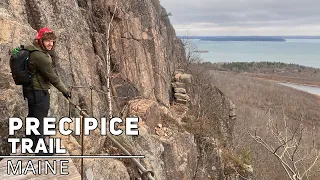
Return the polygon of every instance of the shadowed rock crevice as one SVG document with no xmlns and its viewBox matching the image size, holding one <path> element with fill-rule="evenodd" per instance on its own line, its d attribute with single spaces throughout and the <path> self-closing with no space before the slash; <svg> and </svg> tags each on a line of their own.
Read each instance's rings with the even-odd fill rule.
<svg viewBox="0 0 320 180">
<path fill-rule="evenodd" d="M 26 1 L 26 6 L 27 16 L 28 22 L 33 29 L 38 30 L 40 29 L 42 24 L 41 21 L 41 13 L 38 6 L 36 1 L 34 0 L 30 0 Z"/>
<path fill-rule="evenodd" d="M 88 7 L 87 0 L 77 0 L 77 3 L 79 7 L 86 9 L 88 9 Z"/>
</svg>

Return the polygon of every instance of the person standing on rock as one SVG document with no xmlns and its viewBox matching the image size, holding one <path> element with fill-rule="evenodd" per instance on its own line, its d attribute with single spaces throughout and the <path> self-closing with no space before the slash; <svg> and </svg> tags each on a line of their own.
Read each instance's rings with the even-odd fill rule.
<svg viewBox="0 0 320 180">
<path fill-rule="evenodd" d="M 56 37 L 54 32 L 49 28 L 41 28 L 38 33 L 31 45 L 25 46 L 25 49 L 30 51 L 28 69 L 33 76 L 32 76 L 30 85 L 23 87 L 23 93 L 24 97 L 28 100 L 28 117 L 34 117 L 40 120 L 40 124 L 38 130 L 40 133 L 40 135 L 36 135 L 32 133 L 28 138 L 32 139 L 33 143 L 32 151 L 34 151 L 38 142 L 39 138 L 43 138 L 45 141 L 45 137 L 43 134 L 43 118 L 48 116 L 48 112 L 50 107 L 50 96 L 49 91 L 51 84 L 59 90 L 66 98 L 70 98 L 70 93 L 60 79 L 56 74 L 53 69 L 53 63 L 49 52 L 53 50 L 55 43 Z M 46 154 L 40 153 L 35 155 L 44 155 Z"/>
</svg>

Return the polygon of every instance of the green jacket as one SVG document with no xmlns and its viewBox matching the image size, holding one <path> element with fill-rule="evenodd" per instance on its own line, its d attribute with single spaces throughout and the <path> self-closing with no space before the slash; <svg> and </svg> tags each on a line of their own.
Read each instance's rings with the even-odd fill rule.
<svg viewBox="0 0 320 180">
<path fill-rule="evenodd" d="M 37 90 L 46 90 L 50 89 L 51 85 L 51 84 L 64 94 L 66 94 L 67 90 L 62 82 L 55 72 L 54 73 L 52 59 L 48 52 L 44 50 L 38 45 L 37 41 L 34 41 L 31 45 L 25 46 L 25 49 L 32 51 L 29 58 L 29 63 L 28 68 L 31 73 L 34 74 L 31 80 L 34 89 Z M 32 87 L 27 87 L 27 89 L 32 89 Z"/>
</svg>

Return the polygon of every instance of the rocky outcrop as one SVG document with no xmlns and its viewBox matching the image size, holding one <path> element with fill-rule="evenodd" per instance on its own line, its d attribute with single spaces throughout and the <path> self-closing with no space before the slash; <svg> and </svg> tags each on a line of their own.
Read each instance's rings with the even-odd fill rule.
<svg viewBox="0 0 320 180">
<path fill-rule="evenodd" d="M 173 89 L 174 97 L 175 102 L 183 104 L 187 104 L 190 100 L 188 93 L 190 93 L 191 82 L 192 76 L 189 74 L 184 73 L 184 71 L 180 69 L 174 72 L 173 80 L 172 85 Z M 189 90 L 189 91 L 187 94 L 187 90 Z M 186 88 L 190 87 L 189 88 L 189 89 Z"/>
<path fill-rule="evenodd" d="M 115 137 L 133 154 L 144 154 L 147 158 L 139 160 L 147 169 L 153 171 L 157 179 L 191 179 L 224 178 L 224 157 L 219 154 L 222 148 L 228 147 L 232 136 L 232 128 L 235 115 L 229 108 L 230 104 L 221 92 L 211 87 L 207 93 L 212 99 L 203 97 L 208 104 L 203 112 L 209 114 L 200 122 L 196 110 L 200 95 L 192 86 L 191 75 L 181 73 L 173 74 L 185 60 L 185 53 L 180 39 L 176 37 L 175 32 L 169 21 L 166 10 L 160 6 L 160 0 L 116 0 L 104 1 L 82 0 L 40 0 L 16 1 L 2 0 L 0 4 L 0 126 L 0 154 L 9 154 L 9 148 L 6 141 L 8 137 L 8 117 L 25 117 L 27 112 L 21 89 L 14 84 L 10 74 L 8 51 L 16 46 L 29 43 L 40 27 L 48 26 L 55 30 L 58 37 L 55 50 L 52 54 L 57 73 L 65 84 L 73 87 L 72 94 L 72 100 L 78 104 L 90 114 L 98 118 L 107 116 L 108 109 L 106 91 L 106 81 L 108 77 L 106 73 L 106 52 L 110 51 L 112 73 L 111 78 L 113 112 L 114 116 L 137 116 L 141 119 L 139 125 L 140 135 L 136 137 L 121 136 Z M 140 173 L 130 160 L 106 160 L 92 159 L 85 162 L 85 173 L 87 178 L 106 179 L 129 179 L 140 178 Z M 85 139 L 85 154 L 123 154 L 107 139 L 96 132 Z M 49 115 L 59 118 L 70 114 L 74 117 L 78 117 L 80 113 L 75 110 L 68 111 L 69 104 L 56 89 L 51 88 L 51 107 Z M 71 154 L 79 154 L 79 137 L 75 136 L 72 141 L 65 139 L 66 145 Z M 191 102 L 190 110 L 185 104 L 171 104 L 174 98 Z M 109 45 L 107 41 L 108 27 L 113 15 Z M 196 131 L 187 125 L 192 125 L 191 121 L 199 122 Z"/>
</svg>

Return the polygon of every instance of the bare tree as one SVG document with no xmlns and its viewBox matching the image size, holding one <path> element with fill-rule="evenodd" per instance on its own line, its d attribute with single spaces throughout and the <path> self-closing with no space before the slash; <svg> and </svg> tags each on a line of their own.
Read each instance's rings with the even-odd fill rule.
<svg viewBox="0 0 320 180">
<path fill-rule="evenodd" d="M 183 64 L 178 64 L 181 66 L 185 69 L 187 70 L 189 69 L 191 64 L 193 63 L 197 63 L 201 62 L 201 58 L 198 52 L 198 48 L 196 44 L 191 38 L 191 37 L 187 30 L 186 34 L 182 40 L 183 45 L 186 52 L 186 59 L 187 61 Z"/>
<path fill-rule="evenodd" d="M 106 52 L 107 70 L 107 96 L 109 109 L 109 113 L 108 113 L 110 118 L 112 118 L 112 101 L 111 96 L 110 79 L 111 73 L 110 52 L 110 46 L 109 48 L 110 40 L 110 31 L 112 24 L 117 8 L 117 3 L 116 3 L 114 11 L 110 21 L 108 25 L 107 34 L 107 39 L 106 46 L 107 52 Z"/>
<path fill-rule="evenodd" d="M 285 171 L 290 180 L 301 180 L 305 178 L 309 179 L 310 173 L 319 161 L 320 154 L 320 150 L 316 147 L 314 143 L 309 147 L 305 147 L 302 142 L 305 133 L 305 129 L 301 120 L 299 125 L 294 128 L 290 128 L 287 121 L 287 118 L 283 111 L 283 121 L 282 128 L 279 128 L 269 114 L 268 126 L 268 130 L 274 139 L 264 139 L 258 135 L 256 130 L 254 134 L 252 134 L 248 131 L 249 135 L 258 143 L 262 145 L 265 149 L 274 155 L 278 160 Z"/>
</svg>

